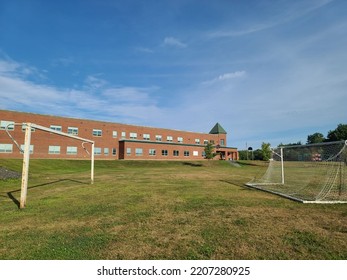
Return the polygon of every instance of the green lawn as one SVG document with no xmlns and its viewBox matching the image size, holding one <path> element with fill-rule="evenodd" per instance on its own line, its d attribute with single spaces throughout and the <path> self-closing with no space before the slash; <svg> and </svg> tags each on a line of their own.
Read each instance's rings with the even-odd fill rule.
<svg viewBox="0 0 347 280">
<path fill-rule="evenodd" d="M 242 185 L 265 171 L 265 166 L 242 164 L 240 168 L 232 166 L 227 162 L 220 161 L 206 162 L 108 161 L 97 161 L 95 168 L 95 184 L 89 185 L 90 161 L 44 160 L 31 160 L 27 207 L 20 211 L 17 205 L 20 195 L 20 180 L 0 180 L 0 259 L 347 259 L 347 205 L 305 205 L 263 192 L 246 188 Z M 0 160 L 0 165 L 16 171 L 21 171 L 21 160 Z"/>
</svg>

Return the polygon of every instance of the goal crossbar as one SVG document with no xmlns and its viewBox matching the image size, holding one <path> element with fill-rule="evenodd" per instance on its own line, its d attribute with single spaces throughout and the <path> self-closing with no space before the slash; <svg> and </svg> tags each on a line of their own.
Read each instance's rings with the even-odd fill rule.
<svg viewBox="0 0 347 280">
<path fill-rule="evenodd" d="M 32 129 L 35 129 L 66 137 L 76 139 L 74 140 L 82 141 L 82 146 L 86 151 L 89 154 L 83 145 L 85 143 L 91 143 L 91 154 L 90 152 L 91 160 L 91 185 L 94 181 L 94 141 L 84 138 L 73 135 L 59 131 L 36 124 L 32 123 L 23 123 L 21 124 L 25 129 L 25 136 L 23 156 L 22 178 L 21 187 L 20 205 L 20 209 L 25 208 L 26 202 L 27 193 L 28 185 L 29 165 L 30 157 L 30 151 L 31 135 Z"/>
</svg>

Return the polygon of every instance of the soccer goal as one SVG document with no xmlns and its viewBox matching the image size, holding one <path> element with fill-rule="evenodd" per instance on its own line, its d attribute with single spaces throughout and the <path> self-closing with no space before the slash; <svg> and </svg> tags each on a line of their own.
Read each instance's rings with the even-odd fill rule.
<svg viewBox="0 0 347 280">
<path fill-rule="evenodd" d="M 347 140 L 344 141 L 305 145 L 281 146 L 272 150 L 272 157 L 269 162 L 268 168 L 263 176 L 254 179 L 246 184 L 247 186 L 279 195 L 297 201 L 305 203 L 347 203 Z"/>
<path fill-rule="evenodd" d="M 8 126 L 20 125 L 25 130 L 24 143 L 24 148 L 22 148 L 12 136 L 9 131 L 9 127 L 5 128 L 7 133 L 14 143 L 23 154 L 22 180 L 21 185 L 20 205 L 20 209 L 25 208 L 27 195 L 28 183 L 29 167 L 30 157 L 31 149 L 30 151 L 31 143 L 31 135 L 33 130 L 38 130 L 54 134 L 80 141 L 84 150 L 90 155 L 91 161 L 91 185 L 94 181 L 94 141 L 69 134 L 49 128 L 37 124 L 31 123 L 15 123 Z M 91 144 L 91 153 L 88 152 L 84 145 L 84 144 L 89 143 Z"/>
</svg>

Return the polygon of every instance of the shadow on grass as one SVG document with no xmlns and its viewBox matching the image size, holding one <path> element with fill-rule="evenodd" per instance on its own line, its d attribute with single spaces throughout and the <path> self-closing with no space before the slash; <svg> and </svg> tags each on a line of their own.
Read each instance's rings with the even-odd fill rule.
<svg viewBox="0 0 347 280">
<path fill-rule="evenodd" d="M 243 182 L 230 181 L 224 180 L 218 180 L 221 182 L 229 184 L 235 186 L 241 187 L 243 191 L 244 190 L 250 190 L 250 188 L 246 186 L 247 185 Z"/>
<path fill-rule="evenodd" d="M 48 186 L 54 184 L 62 182 L 67 181 L 80 184 L 87 184 L 87 183 L 75 180 L 69 179 L 60 179 L 58 180 L 41 184 L 36 185 L 34 186 L 28 187 L 28 190 L 40 187 Z M 20 207 L 20 201 L 12 194 L 21 191 L 21 189 L 16 189 L 18 190 L 12 190 L 14 191 L 7 192 L 7 196 L 16 204 L 19 209 Z"/>
<path fill-rule="evenodd" d="M 198 163 L 186 162 L 182 162 L 183 165 L 195 167 L 201 167 L 204 165 L 202 163 Z"/>
</svg>

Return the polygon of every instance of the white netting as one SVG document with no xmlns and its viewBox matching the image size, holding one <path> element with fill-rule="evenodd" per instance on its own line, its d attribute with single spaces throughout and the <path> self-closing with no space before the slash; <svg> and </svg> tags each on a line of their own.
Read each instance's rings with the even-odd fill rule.
<svg viewBox="0 0 347 280">
<path fill-rule="evenodd" d="M 278 194 L 301 201 L 308 202 L 347 202 L 347 141 L 341 141 L 337 142 L 331 142 L 318 144 L 286 146 L 274 149 L 272 158 L 269 162 L 268 168 L 265 174 L 260 178 L 255 178 L 250 182 L 247 185 Z M 281 155 L 283 155 L 283 173 L 282 168 Z"/>
</svg>

